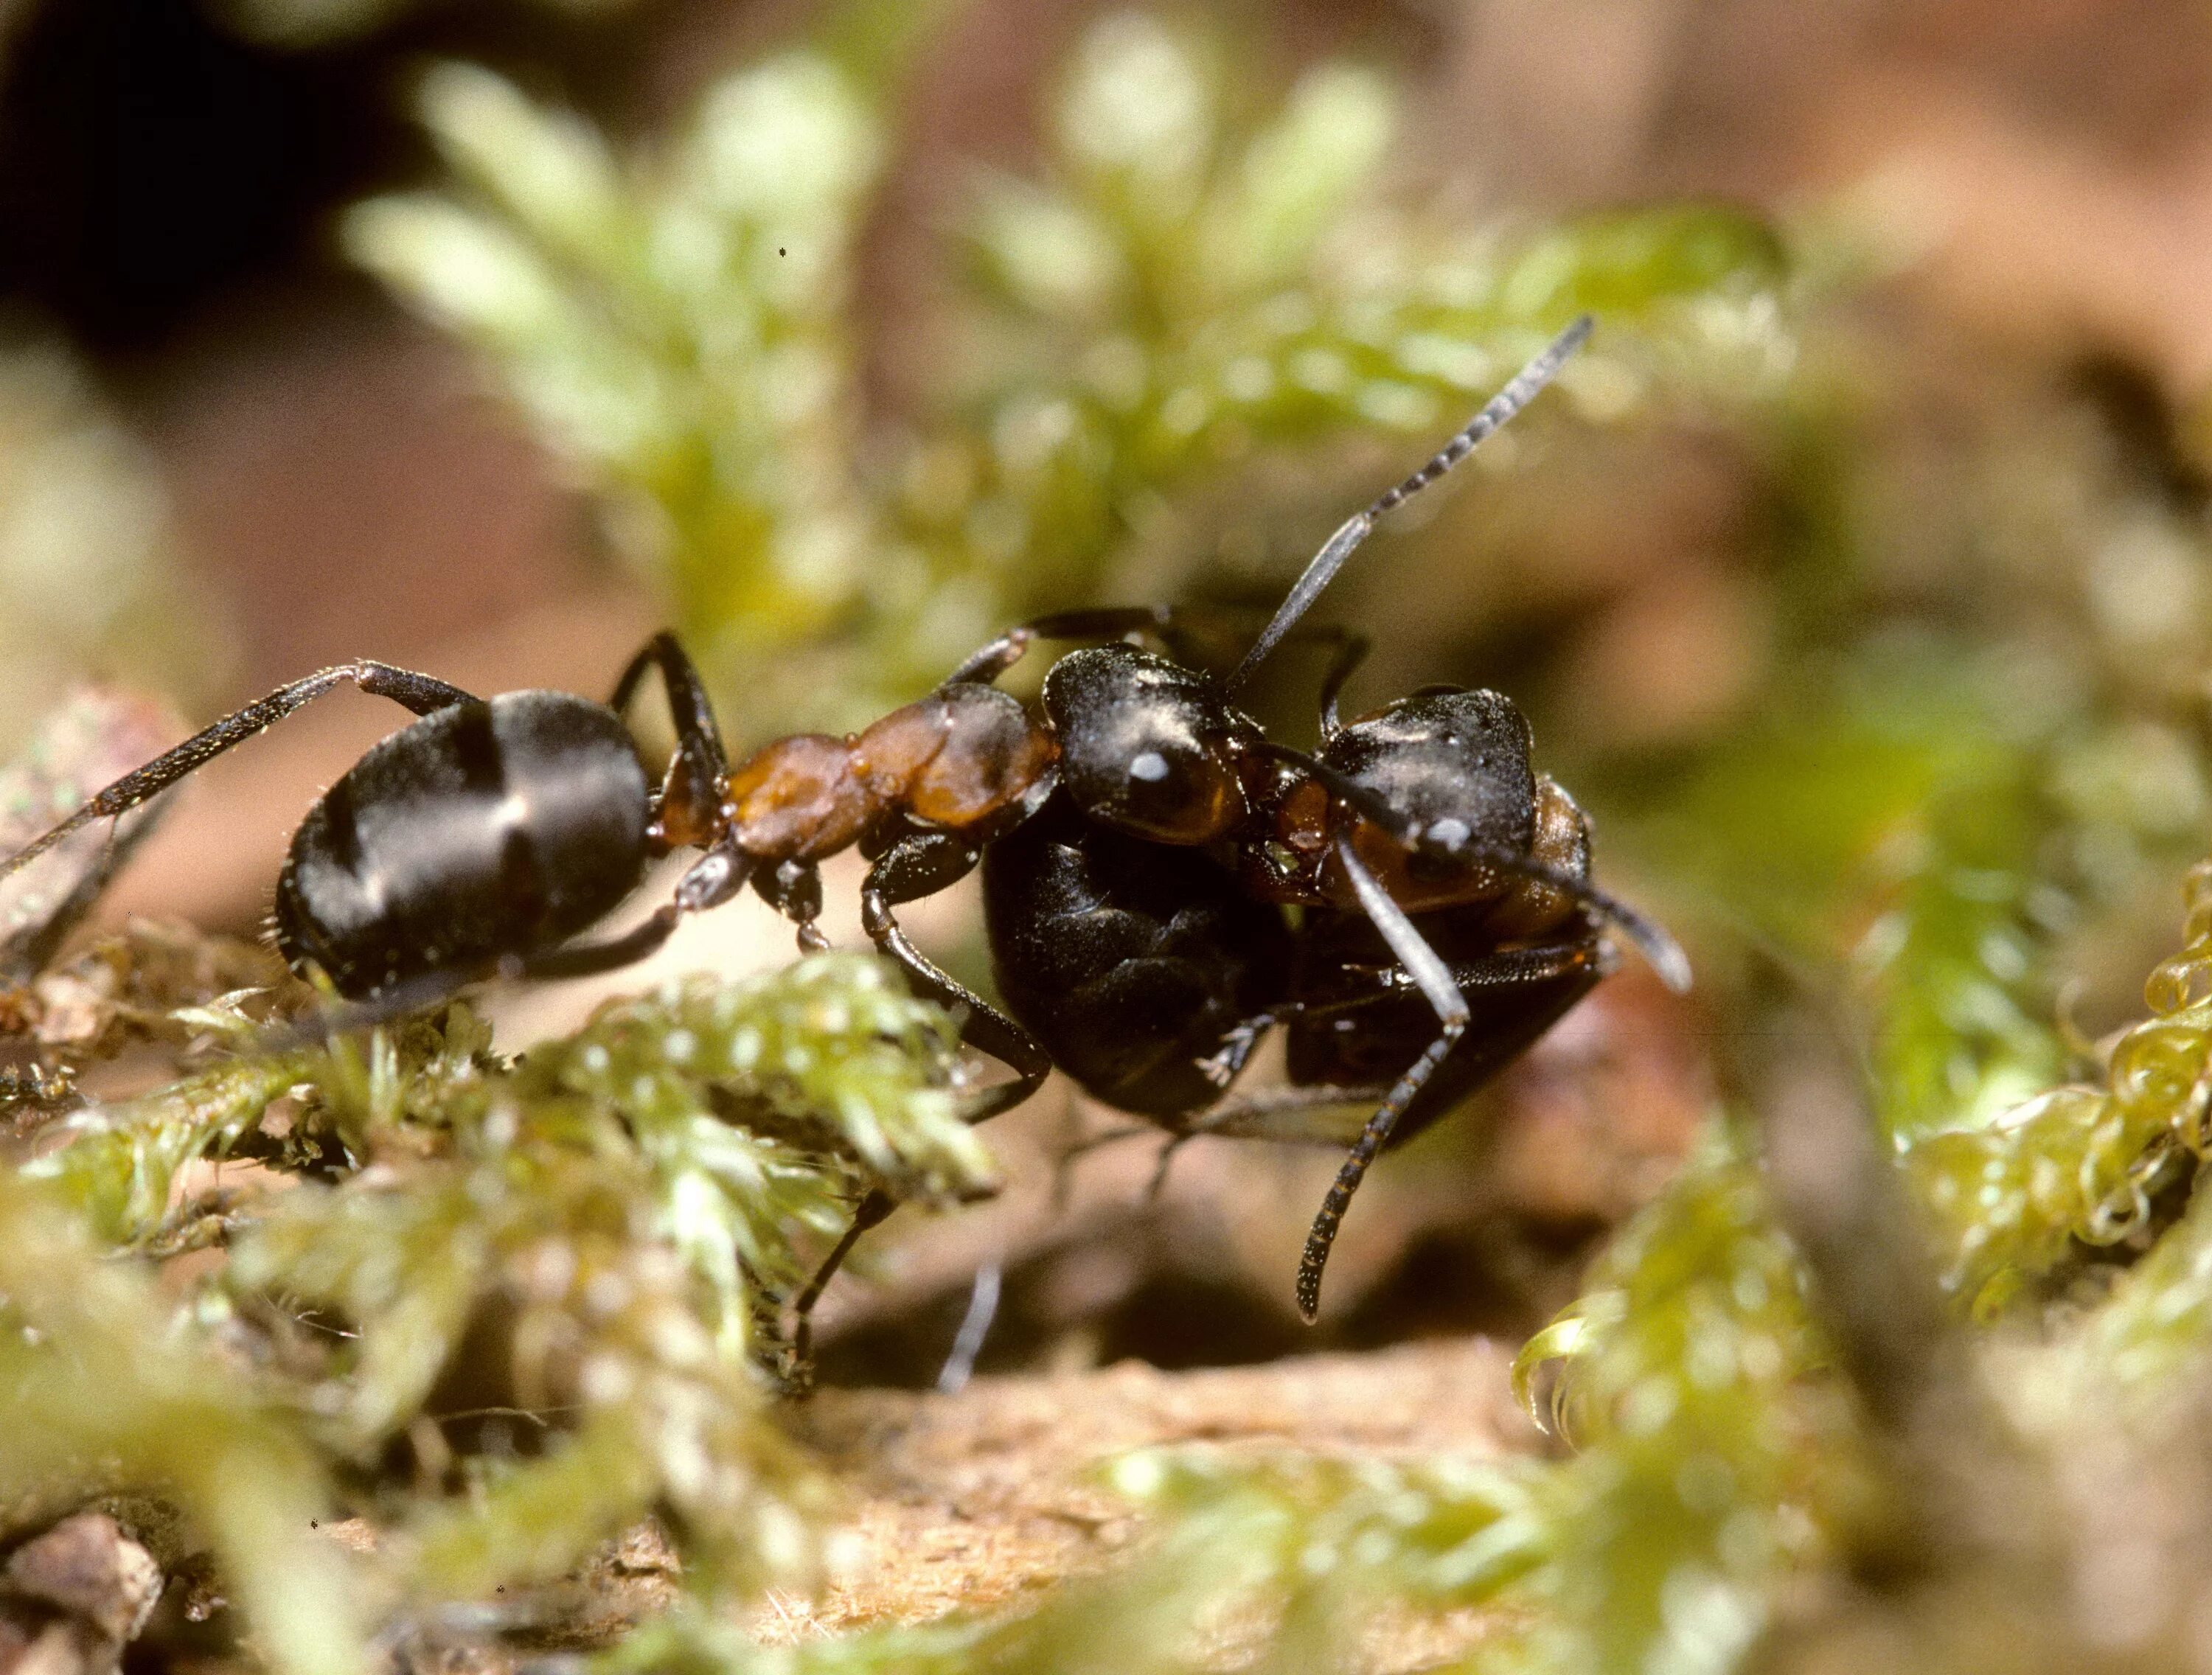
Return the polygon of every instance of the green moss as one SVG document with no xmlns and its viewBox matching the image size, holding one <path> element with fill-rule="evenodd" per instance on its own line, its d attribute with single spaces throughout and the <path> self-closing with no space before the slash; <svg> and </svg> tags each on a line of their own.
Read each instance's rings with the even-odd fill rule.
<svg viewBox="0 0 2212 1675">
<path fill-rule="evenodd" d="M 1933 1135 L 1911 1148 L 1905 1164 L 1936 1223 L 1947 1286 L 1976 1307 L 1995 1308 L 2025 1284 L 2050 1273 L 2081 1242 L 2110 1246 L 2148 1229 L 2152 1191 L 2206 1151 L 2203 1085 L 2212 1050 L 2212 865 L 2201 864 L 2188 876 L 2188 946 L 2151 974 L 2145 995 L 2154 1016 L 2123 1034 L 2112 1046 L 2103 1085 L 2062 1086 L 2027 1101 L 1985 1128 Z"/>
<path fill-rule="evenodd" d="M 475 1598 L 500 1584 L 555 1579 L 603 1540 L 658 1509 L 675 1525 L 702 1593 L 797 1576 L 809 1569 L 823 1490 L 769 1417 L 777 1309 L 866 1190 L 948 1204 L 991 1189 L 991 1160 L 958 1113 L 951 1023 L 872 956 L 826 954 L 743 985 L 694 978 L 606 1008 L 578 1033 L 510 1065 L 465 1006 L 351 1043 L 226 1059 L 165 1090 L 110 1110 L 90 1107 L 52 1132 L 66 1141 L 33 1168 L 41 1215 L 122 1249 L 173 1247 L 221 1187 L 183 1174 L 199 1158 L 246 1154 L 297 1182 L 224 1210 L 231 1259 L 180 1321 L 252 1346 L 290 1411 L 267 1438 L 272 1461 L 297 1460 L 302 1485 L 285 1498 L 320 1513 L 325 1479 L 397 1532 L 380 1569 L 409 1593 Z M 169 1409 L 120 1405 L 106 1417 L 126 1478 L 191 1446 Z M 270 1464 L 195 1490 L 243 1496 Z M 45 1425 L 53 1395 L 21 1392 L 27 1422 Z M 50 1491 L 66 1499 L 67 1461 L 44 1455 Z M 199 1009 L 249 1050 L 234 1010 Z M 289 1108 L 281 1137 L 259 1127 L 280 1098 Z M 158 1312 L 150 1298 L 133 1303 L 145 1332 Z M 241 1399 L 218 1381 L 205 1401 Z M 45 1294 L 33 1267 L 23 1306 Z"/>
<path fill-rule="evenodd" d="M 1703 1156 L 1607 1248 L 1584 1300 L 1522 1351 L 1515 1381 L 1534 1411 L 1575 1441 L 1579 1451 L 1547 1488 L 1548 1564 L 1529 1581 L 1547 1614 L 1524 1642 L 1496 1654 L 1498 1666 L 1629 1668 L 1703 1655 L 1729 1661 L 1763 1629 L 1782 1575 L 1820 1559 L 1838 1522 L 1862 1496 L 1865 1472 L 1849 1395 L 1820 1374 L 1826 1358 L 1795 1253 L 1776 1228 L 1759 1170 L 1721 1132 Z M 1547 1397 L 1537 1387 L 1547 1372 L 1554 1382 Z"/>
<path fill-rule="evenodd" d="M 181 1329 L 173 1305 L 140 1273 L 102 1257 L 53 1188 L 0 1176 L 0 1217 L 9 1233 L 0 1242 L 0 1402 L 11 1436 L 0 1458 L 0 1497 L 11 1530 L 30 1531 L 100 1494 L 126 1488 L 158 1493 L 179 1505 L 219 1559 L 271 1664 L 287 1675 L 351 1675 L 366 1667 L 360 1598 L 340 1552 L 309 1538 L 310 1522 L 327 1508 L 328 1479 L 315 1451 L 300 1436 L 283 1403 L 234 1368 L 202 1335 Z"/>
</svg>

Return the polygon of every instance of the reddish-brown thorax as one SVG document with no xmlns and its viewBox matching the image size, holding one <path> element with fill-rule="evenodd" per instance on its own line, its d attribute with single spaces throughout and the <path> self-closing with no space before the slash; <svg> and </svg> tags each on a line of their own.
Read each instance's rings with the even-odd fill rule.
<svg viewBox="0 0 2212 1675">
<path fill-rule="evenodd" d="M 758 861 L 817 861 L 851 844 L 879 820 L 896 813 L 957 832 L 976 826 L 1021 800 L 1054 765 L 1057 740 L 1009 695 L 980 685 L 955 685 L 890 713 L 858 735 L 799 734 L 771 742 L 731 774 L 721 811 L 739 847 Z"/>
</svg>

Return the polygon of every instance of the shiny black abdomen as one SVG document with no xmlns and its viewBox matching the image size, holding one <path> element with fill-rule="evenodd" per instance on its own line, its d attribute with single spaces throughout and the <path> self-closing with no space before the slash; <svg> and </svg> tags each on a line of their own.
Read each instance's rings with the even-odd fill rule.
<svg viewBox="0 0 2212 1675">
<path fill-rule="evenodd" d="M 1279 909 L 1249 898 L 1230 872 L 1197 849 L 1146 842 L 1087 820 L 1059 792 L 1037 816 L 984 852 L 985 912 L 997 983 L 1007 1009 L 1089 1093 L 1113 1107 L 1177 1127 L 1218 1099 L 1222 1088 L 1200 1065 L 1229 1050 L 1220 1071 L 1231 1076 L 1250 1051 L 1237 1026 L 1267 1010 L 1289 978 L 1291 941 Z"/>
<path fill-rule="evenodd" d="M 295 968 L 311 959 L 327 972 L 341 993 L 356 999 L 436 969 L 477 968 L 555 945 L 604 915 L 639 883 L 647 858 L 647 782 L 633 742 L 614 712 L 578 695 L 530 690 L 441 709 L 380 742 L 332 786 L 297 830 L 275 895 L 277 946 Z"/>
</svg>

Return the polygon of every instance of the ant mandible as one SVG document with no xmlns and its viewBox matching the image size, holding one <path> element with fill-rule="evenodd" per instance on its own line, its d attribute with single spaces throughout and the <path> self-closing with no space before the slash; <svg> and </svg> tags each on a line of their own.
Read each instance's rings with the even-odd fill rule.
<svg viewBox="0 0 2212 1675">
<path fill-rule="evenodd" d="M 91 821 L 122 816 L 323 694 L 349 683 L 421 718 L 371 748 L 312 808 L 295 832 L 275 889 L 276 945 L 295 970 L 319 968 L 352 1007 L 334 1028 L 427 1009 L 486 977 L 561 979 L 617 969 L 655 951 L 684 917 L 730 901 L 748 883 L 819 949 L 820 861 L 856 843 L 871 863 L 860 898 L 865 930 L 921 992 L 959 1013 L 963 1040 L 1015 1071 L 970 1107 L 978 1121 L 1026 1100 L 1056 1064 L 1097 1098 L 1188 1138 L 1205 1132 L 1315 1139 L 1318 1112 L 1375 1093 L 1314 1226 L 1297 1280 L 1300 1312 L 1311 1320 L 1334 1233 L 1368 1165 L 1523 1051 L 1611 968 L 1601 927 L 1617 926 L 1675 987 L 1687 984 L 1687 962 L 1667 934 L 1590 884 L 1588 824 L 1567 793 L 1530 768 L 1528 725 L 1506 697 L 1432 687 L 1344 725 L 1336 701 L 1365 644 L 1342 634 L 1322 694 L 1322 748 L 1310 754 L 1273 742 L 1231 701 L 1385 513 L 1456 465 L 1545 386 L 1592 328 L 1583 316 L 1524 368 L 1430 461 L 1334 532 L 1226 681 L 1123 640 L 1069 652 L 1048 671 L 1038 716 L 992 684 L 1036 641 L 1146 635 L 1177 648 L 1177 615 L 1162 607 L 1067 612 L 1015 628 L 969 657 L 933 693 L 848 737 L 802 734 L 770 742 L 732 772 L 701 678 L 672 635 L 656 634 L 626 667 L 607 704 L 546 689 L 479 698 L 433 677 L 368 659 L 324 669 L 252 703 L 107 787 L 0 867 L 3 877 Z M 980 860 L 1001 1011 L 943 973 L 908 940 L 893 910 L 954 884 Z M 652 859 L 684 847 L 702 851 L 665 903 L 625 935 L 574 940 L 637 887 Z M 653 788 L 623 717 L 653 672 L 666 690 L 677 746 Z M 1287 1027 L 1291 1087 L 1276 1096 L 1223 1101 L 1261 1035 Z M 856 1240 L 895 1206 L 874 1192 L 795 1305 L 802 1363 L 810 1309 Z"/>
</svg>

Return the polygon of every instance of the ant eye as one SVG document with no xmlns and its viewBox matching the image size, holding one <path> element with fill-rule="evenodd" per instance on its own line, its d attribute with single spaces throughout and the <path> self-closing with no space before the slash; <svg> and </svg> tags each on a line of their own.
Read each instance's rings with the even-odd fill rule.
<svg viewBox="0 0 2212 1675">
<path fill-rule="evenodd" d="M 1234 814 L 1234 779 L 1204 754 L 1146 750 L 1129 758 L 1119 795 L 1097 811 L 1099 816 L 1122 828 L 1170 842 L 1200 843 L 1216 835 Z"/>
<path fill-rule="evenodd" d="M 1232 828 L 1246 812 L 1242 786 L 1232 764 L 1184 741 L 1162 742 L 1129 754 L 1085 750 L 1079 743 L 1062 758 L 1063 784 L 1088 816 L 1105 824 L 1153 841 L 1195 846 L 1211 841 Z"/>
<path fill-rule="evenodd" d="M 1064 657 L 1047 677 L 1042 701 L 1060 743 L 1061 784 L 1087 817 L 1152 841 L 1186 846 L 1208 843 L 1225 834 L 1247 816 L 1243 790 L 1231 745 L 1238 724 L 1203 677 L 1128 646 L 1089 648 Z"/>
</svg>

